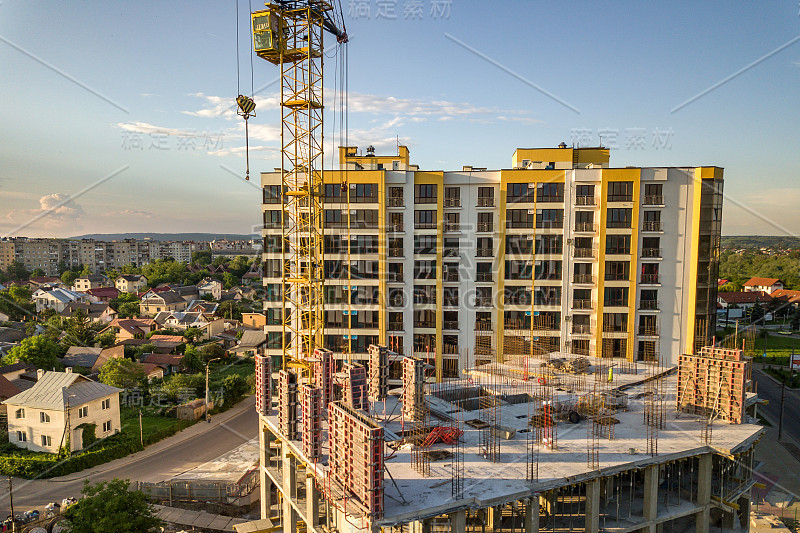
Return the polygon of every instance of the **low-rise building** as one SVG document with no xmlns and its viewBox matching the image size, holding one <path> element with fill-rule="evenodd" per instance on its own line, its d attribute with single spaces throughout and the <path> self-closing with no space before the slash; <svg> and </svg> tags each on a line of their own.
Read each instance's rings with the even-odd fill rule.
<svg viewBox="0 0 800 533">
<path fill-rule="evenodd" d="M 90 289 L 94 289 L 104 287 L 109 287 L 113 286 L 112 282 L 107 276 L 99 274 L 90 274 L 92 275 L 82 277 L 75 279 L 73 286 L 74 290 L 84 292 Z"/>
<path fill-rule="evenodd" d="M 775 291 L 780 290 L 784 288 L 783 283 L 777 278 L 771 278 L 753 277 L 746 282 L 743 287 L 745 292 L 757 292 L 761 291 L 771 295 Z"/>
<path fill-rule="evenodd" d="M 121 275 L 115 279 L 115 287 L 121 292 L 130 293 L 134 293 L 139 291 L 146 287 L 148 280 L 145 275 Z"/>
<path fill-rule="evenodd" d="M 62 288 L 56 288 L 51 290 L 38 289 L 32 296 L 35 303 L 37 312 L 41 312 L 47 309 L 52 309 L 60 314 L 69 304 L 74 302 L 87 303 L 87 295 L 82 293 Z"/>
<path fill-rule="evenodd" d="M 756 303 L 765 304 L 771 300 L 771 296 L 767 293 L 763 291 L 743 291 L 739 292 L 718 292 L 717 299 L 719 306 L 723 309 L 733 306 L 744 309 L 754 306 Z"/>
<path fill-rule="evenodd" d="M 71 451 L 82 450 L 84 435 L 91 432 L 95 438 L 104 438 L 121 431 L 119 396 L 121 389 L 97 382 L 69 370 L 65 372 L 39 371 L 39 378 L 34 386 L 4 401 L 8 411 L 9 442 L 32 451 L 57 453 L 60 447 L 68 443 Z"/>
<path fill-rule="evenodd" d="M 118 343 L 130 339 L 137 339 L 144 340 L 146 335 L 159 327 L 154 320 L 149 318 L 133 318 L 131 319 L 116 319 L 109 323 L 108 327 L 101 331 L 101 334 L 110 329 L 116 333 L 116 342 Z"/>
<path fill-rule="evenodd" d="M 140 313 L 143 315 L 154 315 L 164 311 L 169 312 L 184 311 L 187 306 L 186 300 L 174 291 L 170 290 L 157 293 L 148 293 L 143 296 L 140 305 Z"/>
<path fill-rule="evenodd" d="M 102 352 L 102 348 L 98 347 L 76 346 L 70 346 L 62 359 L 62 363 L 65 368 L 80 368 L 88 370 L 92 369 L 95 365 L 97 360 Z"/>
<path fill-rule="evenodd" d="M 242 313 L 242 325 L 249 328 L 256 329 L 262 329 L 266 324 L 266 316 L 262 313 Z"/>
<path fill-rule="evenodd" d="M 97 303 L 102 302 L 109 303 L 120 295 L 120 291 L 113 287 L 101 287 L 99 288 L 89 289 L 85 291 L 90 302 Z"/>
<path fill-rule="evenodd" d="M 208 278 L 206 278 L 197 284 L 197 288 L 200 298 L 209 295 L 215 300 L 221 300 L 223 285 L 219 280 Z"/>
<path fill-rule="evenodd" d="M 66 306 L 64 310 L 60 313 L 62 317 L 71 317 L 76 311 L 81 310 L 87 314 L 91 322 L 111 323 L 118 315 L 117 311 L 112 308 L 109 304 L 104 302 L 92 303 L 71 302 Z"/>
</svg>

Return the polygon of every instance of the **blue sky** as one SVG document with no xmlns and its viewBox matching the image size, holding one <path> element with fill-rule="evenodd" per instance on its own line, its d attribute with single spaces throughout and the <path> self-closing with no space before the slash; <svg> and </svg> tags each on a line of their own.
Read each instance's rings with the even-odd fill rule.
<svg viewBox="0 0 800 533">
<path fill-rule="evenodd" d="M 341 0 L 349 35 L 349 144 L 375 145 L 381 153 L 393 152 L 397 138 L 410 147 L 412 160 L 423 169 L 460 169 L 463 164 L 507 169 L 513 149 L 579 142 L 597 145 L 601 129 L 614 166 L 718 165 L 725 168 L 724 235 L 800 233 L 798 170 L 800 166 L 800 38 L 799 2 L 570 2 L 427 0 Z M 56 236 L 131 231 L 250 233 L 260 220 L 259 190 L 244 181 L 243 124 L 234 114 L 237 83 L 235 1 L 37 2 L 2 0 L 0 10 L 0 235 Z M 258 117 L 251 119 L 251 175 L 279 166 L 276 67 L 256 57 L 253 71 Z M 251 90 L 247 1 L 239 1 L 241 91 Z M 334 112 L 335 58 L 326 62 L 327 105 Z M 329 115 L 325 126 L 328 165 L 338 130 Z M 763 57 L 762 61 L 681 108 L 677 107 Z"/>
</svg>

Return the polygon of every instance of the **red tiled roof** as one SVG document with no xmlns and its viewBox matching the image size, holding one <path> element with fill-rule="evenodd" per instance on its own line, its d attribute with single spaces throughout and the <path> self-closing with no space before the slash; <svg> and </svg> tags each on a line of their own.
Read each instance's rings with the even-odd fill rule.
<svg viewBox="0 0 800 533">
<path fill-rule="evenodd" d="M 57 277 L 45 276 L 39 277 L 31 277 L 28 281 L 38 284 L 43 284 L 48 283 L 61 282 L 61 279 Z"/>
<path fill-rule="evenodd" d="M 183 359 L 184 355 L 174 354 L 163 354 L 155 353 L 144 356 L 144 362 L 148 363 L 155 364 L 171 365 L 176 366 L 180 365 Z"/>
<path fill-rule="evenodd" d="M 748 292 L 719 292 L 717 296 L 728 304 L 747 304 L 759 302 L 763 303 L 770 302 L 771 296 L 763 291 L 750 291 Z"/>
<path fill-rule="evenodd" d="M 114 298 L 118 297 L 120 293 L 117 288 L 111 287 L 103 287 L 99 288 L 87 289 L 85 292 L 93 296 L 103 298 L 103 297 L 110 298 Z"/>
<path fill-rule="evenodd" d="M 721 286 L 726 284 L 731 280 L 725 279 L 718 279 L 718 286 Z"/>
<path fill-rule="evenodd" d="M 185 341 L 184 337 L 179 335 L 165 335 L 158 334 L 150 336 L 150 340 L 155 341 L 184 343 Z"/>
<path fill-rule="evenodd" d="M 745 287 L 758 286 L 765 286 L 769 287 L 780 281 L 778 278 L 771 278 L 753 277 L 744 284 Z"/>
<path fill-rule="evenodd" d="M 772 297 L 787 301 L 791 303 L 796 303 L 800 302 L 800 291 L 794 290 L 784 289 L 780 289 L 775 291 L 771 294 Z"/>
<path fill-rule="evenodd" d="M 19 388 L 6 378 L 0 374 L 0 399 L 4 400 L 12 397 L 21 392 Z"/>
</svg>

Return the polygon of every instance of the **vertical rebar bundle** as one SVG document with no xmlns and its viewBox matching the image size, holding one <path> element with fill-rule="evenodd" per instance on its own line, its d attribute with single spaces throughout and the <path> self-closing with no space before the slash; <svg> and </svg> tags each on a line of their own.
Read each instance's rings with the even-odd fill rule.
<svg viewBox="0 0 800 533">
<path fill-rule="evenodd" d="M 385 399 L 388 394 L 389 364 L 389 352 L 386 346 L 370 345 L 368 349 L 369 355 L 368 394 L 370 401 L 380 401 Z"/>
</svg>

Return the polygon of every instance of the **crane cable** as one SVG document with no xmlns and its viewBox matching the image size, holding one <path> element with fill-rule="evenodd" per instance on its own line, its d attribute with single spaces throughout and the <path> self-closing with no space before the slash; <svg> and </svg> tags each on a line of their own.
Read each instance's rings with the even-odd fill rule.
<svg viewBox="0 0 800 533">
<path fill-rule="evenodd" d="M 249 182 L 249 125 L 248 121 L 250 117 L 256 116 L 255 109 L 256 105 L 253 99 L 254 93 L 254 75 L 253 60 L 254 46 L 253 39 L 250 39 L 251 47 L 250 59 L 251 81 L 251 88 L 250 97 L 241 94 L 240 79 L 239 26 L 239 1 L 236 0 L 236 51 L 237 73 L 237 91 L 238 95 L 236 99 L 237 107 L 237 114 L 243 117 L 245 122 L 246 156 L 246 173 L 245 180 Z M 249 0 L 249 13 L 252 13 L 252 7 L 251 0 Z"/>
</svg>

